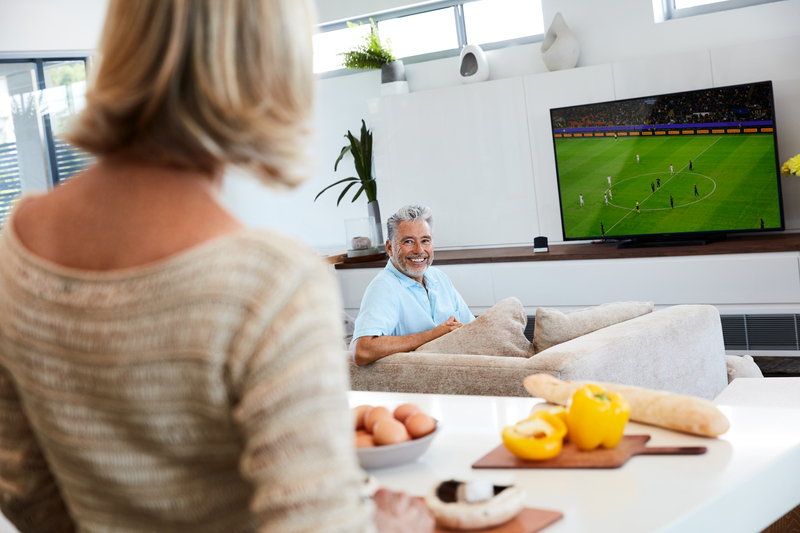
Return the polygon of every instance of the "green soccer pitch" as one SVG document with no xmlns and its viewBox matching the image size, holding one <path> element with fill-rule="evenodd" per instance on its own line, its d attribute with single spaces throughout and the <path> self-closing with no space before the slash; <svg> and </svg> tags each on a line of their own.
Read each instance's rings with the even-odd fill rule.
<svg viewBox="0 0 800 533">
<path fill-rule="evenodd" d="M 772 135 L 766 134 L 729 134 L 725 135 L 694 135 L 618 138 L 555 139 L 565 238 L 600 238 L 602 223 L 606 237 L 669 233 L 758 229 L 763 218 L 764 228 L 780 228 L 779 197 Z M 579 205 L 581 194 L 585 205 Z M 603 198 L 608 194 L 608 206 Z"/>
</svg>

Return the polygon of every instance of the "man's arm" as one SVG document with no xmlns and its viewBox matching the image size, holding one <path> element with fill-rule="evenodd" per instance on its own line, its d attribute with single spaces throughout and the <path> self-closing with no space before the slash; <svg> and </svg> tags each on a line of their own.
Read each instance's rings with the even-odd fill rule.
<svg viewBox="0 0 800 533">
<path fill-rule="evenodd" d="M 395 353 L 412 351 L 424 344 L 442 336 L 464 325 L 452 315 L 448 320 L 431 330 L 415 334 L 402 336 L 368 336 L 357 338 L 355 345 L 354 358 L 356 365 L 362 366 L 373 362 L 384 357 Z"/>
</svg>

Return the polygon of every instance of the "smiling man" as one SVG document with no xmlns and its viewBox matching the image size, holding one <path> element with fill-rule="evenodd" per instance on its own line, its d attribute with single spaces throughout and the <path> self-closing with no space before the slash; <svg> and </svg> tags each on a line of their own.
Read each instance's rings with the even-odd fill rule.
<svg viewBox="0 0 800 533">
<path fill-rule="evenodd" d="M 356 364 L 364 365 L 394 353 L 411 351 L 472 321 L 474 317 L 446 274 L 431 265 L 434 256 L 432 233 L 432 216 L 429 208 L 420 206 L 405 206 L 387 220 L 388 237 L 385 248 L 391 258 L 386 267 L 370 284 L 365 292 L 356 322 L 353 337 L 355 345 L 354 355 Z"/>
</svg>

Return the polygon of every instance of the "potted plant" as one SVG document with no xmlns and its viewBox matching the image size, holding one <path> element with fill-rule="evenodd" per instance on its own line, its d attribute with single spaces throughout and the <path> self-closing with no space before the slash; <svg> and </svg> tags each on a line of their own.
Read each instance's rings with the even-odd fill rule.
<svg viewBox="0 0 800 533">
<path fill-rule="evenodd" d="M 385 95 L 408 93 L 408 85 L 402 61 L 396 59 L 392 52 L 390 42 L 388 38 L 382 44 L 376 23 L 370 18 L 371 32 L 364 35 L 364 42 L 358 45 L 352 50 L 340 53 L 343 58 L 343 67 L 350 69 L 381 69 L 381 95 Z M 357 27 L 361 25 L 348 22 L 348 27 Z"/>
<path fill-rule="evenodd" d="M 344 146 L 335 162 L 334 171 L 338 171 L 338 164 L 349 151 L 353 157 L 357 176 L 353 176 L 338 181 L 326 187 L 318 193 L 314 200 L 330 188 L 345 183 L 349 183 L 340 194 L 337 203 L 337 207 L 349 190 L 355 185 L 360 185 L 352 198 L 351 203 L 356 201 L 363 192 L 366 196 L 368 201 L 368 215 L 375 218 L 377 240 L 381 249 L 385 249 L 379 208 L 377 197 L 377 189 L 376 182 L 372 174 L 372 153 L 373 135 L 371 131 L 366 128 L 365 122 L 362 118 L 362 125 L 360 135 L 360 139 L 355 137 L 349 130 L 345 136 L 350 143 Z"/>
</svg>

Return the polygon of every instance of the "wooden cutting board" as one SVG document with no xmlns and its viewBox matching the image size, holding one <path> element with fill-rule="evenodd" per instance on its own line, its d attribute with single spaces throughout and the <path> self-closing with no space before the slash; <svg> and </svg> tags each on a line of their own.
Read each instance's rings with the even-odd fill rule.
<svg viewBox="0 0 800 533">
<path fill-rule="evenodd" d="M 473 464 L 472 468 L 575 468 L 619 468 L 633 456 L 638 455 L 696 455 L 703 454 L 707 451 L 707 447 L 646 447 L 646 443 L 650 440 L 650 435 L 624 435 L 617 447 L 610 449 L 600 448 L 590 451 L 582 451 L 577 449 L 573 443 L 565 442 L 561 453 L 555 458 L 543 461 L 528 461 L 520 459 L 510 453 L 504 445 L 499 446 Z"/>
<path fill-rule="evenodd" d="M 498 526 L 492 528 L 477 530 L 470 530 L 471 532 L 482 533 L 537 533 L 563 517 L 563 514 L 559 512 L 538 509 L 524 508 L 515 518 Z M 437 525 L 433 533 L 452 533 L 454 530 L 444 529 Z"/>
</svg>

